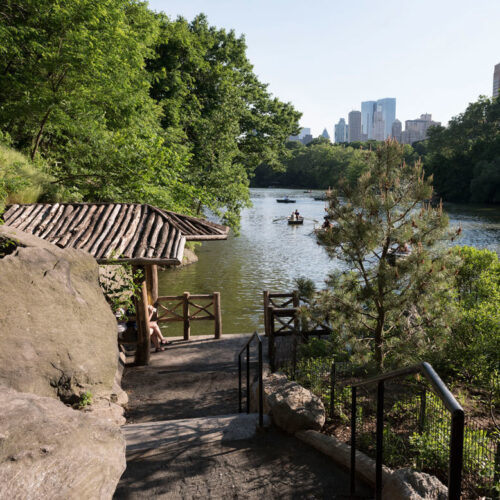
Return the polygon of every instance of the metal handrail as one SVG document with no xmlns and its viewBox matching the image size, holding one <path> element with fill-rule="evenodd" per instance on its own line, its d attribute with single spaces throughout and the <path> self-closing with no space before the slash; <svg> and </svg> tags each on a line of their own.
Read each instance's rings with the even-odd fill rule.
<svg viewBox="0 0 500 500">
<path fill-rule="evenodd" d="M 423 361 L 422 363 L 375 376 L 359 382 L 344 384 L 345 386 L 350 385 L 352 389 L 351 412 L 351 462 L 350 479 L 351 495 L 355 494 L 356 438 L 356 404 L 357 388 L 377 383 L 376 447 L 376 471 L 375 492 L 377 500 L 382 499 L 382 470 L 383 448 L 383 420 L 384 398 L 384 382 L 399 377 L 420 373 L 425 376 L 434 389 L 437 395 L 451 414 L 451 427 L 448 484 L 448 499 L 453 500 L 459 500 L 461 495 L 461 480 L 463 460 L 464 420 L 464 410 L 429 363 Z"/>
<path fill-rule="evenodd" d="M 247 414 L 250 413 L 250 346 L 253 340 L 257 338 L 258 344 L 258 369 L 259 391 L 259 426 L 263 428 L 263 356 L 262 341 L 258 333 L 254 331 L 254 333 L 239 352 L 238 357 L 238 378 L 239 383 L 238 387 L 239 391 L 239 413 L 242 413 L 242 363 L 241 356 L 245 350 L 246 352 L 246 410 Z"/>
</svg>

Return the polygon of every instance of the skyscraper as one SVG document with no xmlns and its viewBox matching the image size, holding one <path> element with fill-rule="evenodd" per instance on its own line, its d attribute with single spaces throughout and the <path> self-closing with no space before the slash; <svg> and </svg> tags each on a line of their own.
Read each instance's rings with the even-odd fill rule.
<svg viewBox="0 0 500 500">
<path fill-rule="evenodd" d="M 378 141 L 382 141 L 386 138 L 385 133 L 385 122 L 382 111 L 375 111 L 373 117 L 372 137 L 371 138 Z"/>
<path fill-rule="evenodd" d="M 493 97 L 497 97 L 500 96 L 500 63 L 496 65 L 495 65 L 494 69 L 493 84 Z"/>
<path fill-rule="evenodd" d="M 344 118 L 341 118 L 334 128 L 335 132 L 334 137 L 335 143 L 343 143 L 348 141 L 348 128 Z"/>
<path fill-rule="evenodd" d="M 330 140 L 330 137 L 326 128 L 325 128 L 322 133 L 321 136 L 329 140 Z"/>
<path fill-rule="evenodd" d="M 399 142 L 401 142 L 402 126 L 402 124 L 400 120 L 396 119 L 393 123 L 392 126 L 391 137 L 395 139 Z"/>
<path fill-rule="evenodd" d="M 361 103 L 362 125 L 362 133 L 366 135 L 370 139 L 372 135 L 373 117 L 374 110 L 376 111 L 375 107 L 376 105 L 376 101 L 366 101 Z"/>
<path fill-rule="evenodd" d="M 361 141 L 362 133 L 361 116 L 362 116 L 360 111 L 351 111 L 348 115 L 348 142 Z"/>
<path fill-rule="evenodd" d="M 392 125 L 396 118 L 396 98 L 383 98 L 376 101 L 377 107 L 376 111 L 381 111 L 385 125 L 384 139 L 390 136 L 392 131 Z"/>
</svg>

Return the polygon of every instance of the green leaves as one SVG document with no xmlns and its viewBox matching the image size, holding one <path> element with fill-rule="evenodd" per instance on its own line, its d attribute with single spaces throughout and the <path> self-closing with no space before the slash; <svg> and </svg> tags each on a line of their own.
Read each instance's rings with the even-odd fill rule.
<svg viewBox="0 0 500 500">
<path fill-rule="evenodd" d="M 149 61 L 148 68 L 153 76 L 152 96 L 162 105 L 164 112 L 162 124 L 166 131 L 173 132 L 178 141 L 184 145 L 192 156 L 184 176 L 185 181 L 195 187 L 197 196 L 192 199 L 192 206 L 197 211 L 204 207 L 221 216 L 229 224 L 237 226 L 240 210 L 249 205 L 248 176 L 261 161 L 277 162 L 288 135 L 296 129 L 299 115 L 291 106 L 271 97 L 264 86 L 252 72 L 252 67 L 245 54 L 246 46 L 244 39 L 236 37 L 235 33 L 211 27 L 205 16 L 199 15 L 190 23 L 181 18 L 173 22 L 160 15 L 161 35 L 156 50 L 157 56 Z"/>
<path fill-rule="evenodd" d="M 312 310 L 321 317 L 328 315 L 334 326 L 359 360 L 370 356 L 380 371 L 385 363 L 391 364 L 408 363 L 440 347 L 436 339 L 449 331 L 449 319 L 453 312 L 449 285 L 453 271 L 453 255 L 437 243 L 446 241 L 450 236 L 447 231 L 448 219 L 440 207 L 434 208 L 425 201 L 433 194 L 429 179 L 424 178 L 421 164 L 408 165 L 403 162 L 404 149 L 395 142 L 389 141 L 379 147 L 354 186 L 345 181 L 340 181 L 329 197 L 328 215 L 333 223 L 331 228 L 317 233 L 319 242 L 323 244 L 331 257 L 343 261 L 345 271 L 332 274 L 327 283 L 330 289 L 320 294 Z"/>
<path fill-rule="evenodd" d="M 451 120 L 447 128 L 441 127 L 434 127 L 429 130 L 429 137 L 425 162 L 427 171 L 434 175 L 434 185 L 441 196 L 448 201 L 467 202 L 496 203 L 500 202 L 500 176 L 499 172 L 500 150 L 500 99 L 490 99 L 482 96 L 478 101 L 471 103 L 464 112 Z"/>
</svg>

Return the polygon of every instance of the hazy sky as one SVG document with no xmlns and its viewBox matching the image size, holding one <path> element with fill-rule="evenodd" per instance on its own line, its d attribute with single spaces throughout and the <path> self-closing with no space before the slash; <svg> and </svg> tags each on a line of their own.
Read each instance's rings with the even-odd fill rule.
<svg viewBox="0 0 500 500">
<path fill-rule="evenodd" d="M 260 80 L 269 84 L 269 90 L 281 100 L 290 101 L 303 115 L 300 125 L 312 128 L 313 135 L 319 135 L 325 126 L 332 136 L 334 123 L 353 109 L 360 109 L 360 101 L 396 96 L 397 102 L 396 116 L 402 121 L 419 117 L 423 113 L 432 113 L 434 119 L 446 123 L 451 117 L 463 112 L 468 103 L 483 95 L 491 96 L 494 64 L 500 63 L 500 0 L 341 0 L 149 0 L 150 7 L 174 18 L 180 15 L 190 20 L 198 13 L 205 12 L 211 25 L 235 30 L 236 34 L 244 34 L 248 45 L 247 54 Z"/>
</svg>

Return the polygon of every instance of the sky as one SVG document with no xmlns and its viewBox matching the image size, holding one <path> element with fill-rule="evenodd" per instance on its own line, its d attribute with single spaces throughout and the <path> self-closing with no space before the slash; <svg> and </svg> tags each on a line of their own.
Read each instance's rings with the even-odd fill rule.
<svg viewBox="0 0 500 500">
<path fill-rule="evenodd" d="M 446 124 L 450 118 L 464 111 L 467 105 L 482 95 L 491 96 L 494 65 L 500 63 L 500 0 L 341 0 L 149 0 L 149 6 L 156 11 L 163 11 L 172 19 L 182 16 L 190 21 L 201 12 L 206 14 L 211 25 L 245 35 L 248 56 L 260 81 L 269 84 L 269 91 L 281 100 L 291 102 L 303 115 L 300 122 L 302 127 L 310 127 L 315 137 L 326 127 L 331 137 L 335 123 L 354 109 L 361 110 L 361 101 L 392 97 L 397 98 L 396 117 L 402 121 L 418 118 L 422 113 L 432 113 L 433 119 Z"/>
</svg>

